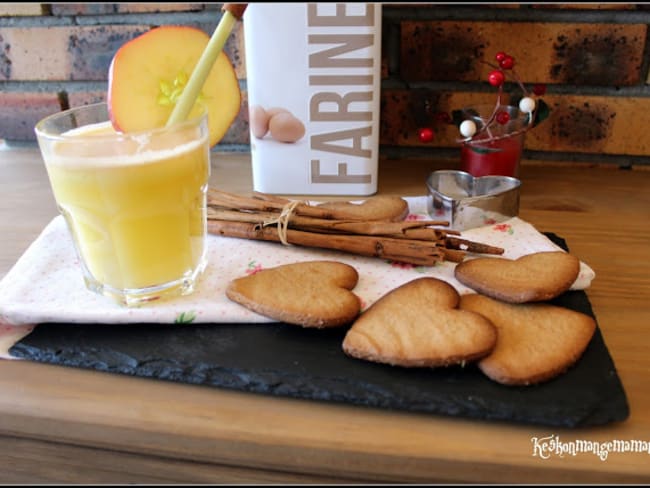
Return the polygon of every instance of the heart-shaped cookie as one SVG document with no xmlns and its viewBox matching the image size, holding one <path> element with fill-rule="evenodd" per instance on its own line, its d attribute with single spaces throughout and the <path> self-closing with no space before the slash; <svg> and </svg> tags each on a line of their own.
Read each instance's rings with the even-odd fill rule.
<svg viewBox="0 0 650 488">
<path fill-rule="evenodd" d="M 587 315 L 568 309 L 548 304 L 537 303 L 525 304 L 510 304 L 478 294 L 471 294 L 462 296 L 460 304 L 461 309 L 478 313 L 490 320 L 498 330 L 496 347 L 489 355 L 480 360 L 478 364 L 483 373 L 493 380 L 506 385 L 529 385 L 549 380 L 563 373 L 581 357 L 595 332 L 595 321 Z"/>
<path fill-rule="evenodd" d="M 577 278 L 580 270 L 580 262 L 574 255 L 561 251 L 551 251 L 535 253 L 523 256 L 515 260 L 505 258 L 483 257 L 467 260 L 457 265 L 455 269 L 455 277 L 463 284 L 482 294 L 511 303 L 535 302 L 549 300 L 558 296 L 569 289 Z"/>
<path fill-rule="evenodd" d="M 317 205 L 320 208 L 331 210 L 332 214 L 331 218 L 360 221 L 377 220 L 402 221 L 408 214 L 409 210 L 408 203 L 402 198 L 397 196 L 383 195 L 377 195 L 369 198 L 359 203 L 340 201 L 325 202 Z"/>
<path fill-rule="evenodd" d="M 350 356 L 365 360 L 408 367 L 433 367 L 457 364 L 478 359 L 488 354 L 496 344 L 496 329 L 487 319 L 476 313 L 458 310 L 459 295 L 451 285 L 435 278 L 427 277 L 413 280 L 389 292 L 374 303 L 356 320 L 346 334 L 343 343 L 343 351 Z"/>
<path fill-rule="evenodd" d="M 343 263 L 332 261 L 306 261 L 268 268 L 251 275 L 235 279 L 230 282 L 226 290 L 227 297 L 257 313 L 281 321 L 306 327 L 322 328 L 340 326 L 352 322 L 360 310 L 360 299 L 351 291 L 358 283 L 358 274 L 355 268 Z"/>
</svg>

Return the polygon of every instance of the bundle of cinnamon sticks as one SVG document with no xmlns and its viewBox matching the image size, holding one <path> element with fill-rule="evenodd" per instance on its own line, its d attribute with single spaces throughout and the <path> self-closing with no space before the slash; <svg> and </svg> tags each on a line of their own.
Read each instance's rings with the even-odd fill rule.
<svg viewBox="0 0 650 488">
<path fill-rule="evenodd" d="M 431 266 L 441 261 L 461 262 L 467 253 L 502 254 L 504 249 L 463 239 L 457 231 L 438 228 L 449 224 L 445 221 L 423 220 L 403 220 L 395 221 L 380 217 L 377 221 L 365 215 L 354 216 L 354 212 L 338 212 L 334 209 L 257 192 L 248 197 L 220 191 L 214 188 L 208 188 L 208 232 L 217 235 L 257 240 L 281 242 L 292 245 L 329 249 L 422 266 Z"/>
</svg>

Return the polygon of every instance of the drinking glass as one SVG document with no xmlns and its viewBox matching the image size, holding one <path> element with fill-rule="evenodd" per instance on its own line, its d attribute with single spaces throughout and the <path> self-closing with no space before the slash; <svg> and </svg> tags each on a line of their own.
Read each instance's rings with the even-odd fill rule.
<svg viewBox="0 0 650 488">
<path fill-rule="evenodd" d="M 206 264 L 207 211 L 206 198 L 210 168 L 207 114 L 171 126 L 131 133 L 120 133 L 112 127 L 106 102 L 72 108 L 45 118 L 34 126 L 38 142 L 58 208 L 65 219 L 80 261 L 83 278 L 88 289 L 114 299 L 128 307 L 170 295 L 191 293 Z"/>
</svg>

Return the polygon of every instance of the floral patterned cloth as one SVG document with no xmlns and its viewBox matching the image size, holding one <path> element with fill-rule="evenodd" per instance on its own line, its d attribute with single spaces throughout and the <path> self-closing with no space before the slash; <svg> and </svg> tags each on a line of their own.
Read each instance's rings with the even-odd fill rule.
<svg viewBox="0 0 650 488">
<path fill-rule="evenodd" d="M 301 261 L 325 259 L 343 262 L 356 268 L 360 278 L 354 291 L 360 298 L 364 310 L 384 294 L 402 284 L 422 276 L 432 276 L 450 283 L 462 294 L 472 292 L 454 278 L 454 262 L 443 262 L 431 267 L 410 265 L 332 251 L 210 235 L 208 241 L 208 265 L 193 295 L 151 302 L 140 306 L 127 308 L 87 290 L 84 285 L 76 256 L 63 218 L 59 216 L 51 221 L 0 283 L 0 357 L 9 357 L 8 349 L 40 323 L 51 322 L 76 323 L 245 323 L 272 322 L 269 318 L 257 314 L 229 300 L 225 295 L 226 286 L 232 279 L 283 264 Z M 556 245 L 527 222 L 515 217 L 502 223 L 489 223 L 485 226 L 463 231 L 463 238 L 505 248 L 504 258 L 515 258 L 535 252 L 560 250 Z M 426 212 L 426 197 L 406 198 L 410 208 L 409 219 L 430 219 Z M 581 273 L 571 289 L 586 289 L 596 274 L 585 263 L 581 263 Z"/>
</svg>

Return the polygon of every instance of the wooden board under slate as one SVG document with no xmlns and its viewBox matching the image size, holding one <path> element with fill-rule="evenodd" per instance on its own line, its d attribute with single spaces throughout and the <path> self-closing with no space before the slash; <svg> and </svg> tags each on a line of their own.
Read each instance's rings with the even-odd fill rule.
<svg viewBox="0 0 650 488">
<path fill-rule="evenodd" d="M 270 324 L 56 324 L 42 324 L 10 350 L 12 355 L 28 360 L 135 376 L 319 401 L 341 402 L 355 405 L 481 419 L 566 427 L 598 425 L 625 420 L 629 414 L 627 398 L 599 328 L 579 362 L 566 373 L 544 384 L 525 387 L 508 387 L 491 381 L 473 365 L 433 369 L 408 369 L 367 362 L 347 357 L 340 348 L 347 329 L 313 330 L 280 323 Z M 552 303 L 594 316 L 585 291 L 571 291 L 557 298 Z M 561 238 L 549 236 L 565 247 Z"/>
</svg>

